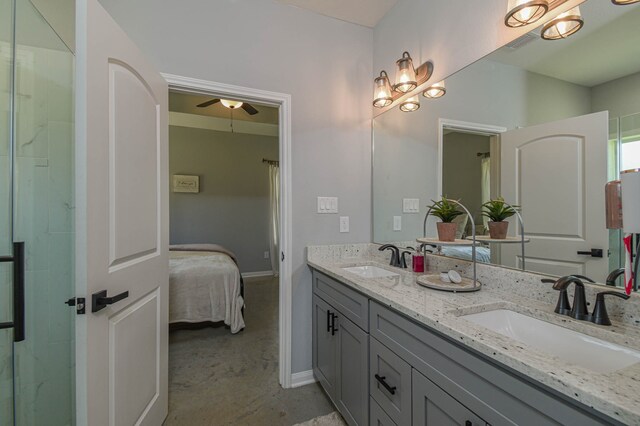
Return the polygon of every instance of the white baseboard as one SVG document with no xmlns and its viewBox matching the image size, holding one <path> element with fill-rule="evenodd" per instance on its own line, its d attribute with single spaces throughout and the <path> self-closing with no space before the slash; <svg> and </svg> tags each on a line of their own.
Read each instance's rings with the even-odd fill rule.
<svg viewBox="0 0 640 426">
<path fill-rule="evenodd" d="M 313 374 L 313 370 L 309 370 L 301 372 L 291 374 L 291 388 L 295 388 L 316 382 L 316 380 Z"/>
<path fill-rule="evenodd" d="M 262 277 L 273 276 L 273 272 L 269 270 L 270 271 L 267 271 L 245 272 L 241 273 L 242 277 L 245 278 L 253 278 Z"/>
</svg>

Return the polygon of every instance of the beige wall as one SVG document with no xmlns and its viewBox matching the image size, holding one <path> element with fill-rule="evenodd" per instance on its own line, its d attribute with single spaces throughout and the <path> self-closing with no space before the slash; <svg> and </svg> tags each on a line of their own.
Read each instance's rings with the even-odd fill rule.
<svg viewBox="0 0 640 426">
<path fill-rule="evenodd" d="M 620 117 L 640 112 L 640 72 L 599 85 L 592 88 L 592 111 L 595 112 L 609 110 L 609 118 Z"/>
<path fill-rule="evenodd" d="M 269 192 L 268 169 L 262 162 L 263 158 L 278 159 L 278 137 L 253 135 L 184 127 L 169 126 L 169 174 L 198 175 L 200 179 L 200 193 L 170 193 L 170 244 L 197 243 L 212 243 L 224 245 L 237 255 L 241 273 L 271 270 L 269 259 L 264 259 L 264 252 L 269 250 Z"/>
</svg>

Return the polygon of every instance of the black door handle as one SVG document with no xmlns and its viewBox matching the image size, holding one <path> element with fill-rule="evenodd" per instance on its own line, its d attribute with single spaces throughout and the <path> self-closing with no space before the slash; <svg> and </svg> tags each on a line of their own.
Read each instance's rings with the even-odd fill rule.
<svg viewBox="0 0 640 426">
<path fill-rule="evenodd" d="M 392 395 L 394 395 L 396 390 L 395 386 L 392 387 L 385 381 L 386 377 L 384 376 L 380 376 L 377 374 L 373 375 L 377 381 Z"/>
<path fill-rule="evenodd" d="M 93 294 L 92 297 L 92 312 L 94 313 L 99 311 L 103 309 L 108 305 L 113 304 L 126 298 L 130 295 L 128 291 L 124 292 L 112 297 L 107 297 L 107 290 L 103 290 Z"/>
<path fill-rule="evenodd" d="M 0 329 L 10 328 L 14 328 L 14 342 L 20 342 L 25 340 L 25 254 L 24 242 L 13 242 L 13 254 L 10 256 L 0 256 L 0 262 L 13 262 L 13 321 L 0 323 Z"/>
<path fill-rule="evenodd" d="M 593 248 L 588 251 L 577 251 L 578 256 L 579 255 L 587 255 L 596 258 L 603 258 L 603 249 L 597 249 Z"/>
</svg>

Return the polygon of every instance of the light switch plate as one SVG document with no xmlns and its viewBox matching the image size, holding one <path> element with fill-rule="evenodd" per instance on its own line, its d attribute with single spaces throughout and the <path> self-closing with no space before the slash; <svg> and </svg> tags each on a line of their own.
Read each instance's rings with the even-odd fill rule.
<svg viewBox="0 0 640 426">
<path fill-rule="evenodd" d="M 349 232 L 349 216 L 341 216 L 340 219 L 340 231 L 341 233 L 345 233 Z"/>
<path fill-rule="evenodd" d="M 402 223 L 401 216 L 394 216 L 393 219 L 393 230 L 396 231 L 401 231 Z"/>
<path fill-rule="evenodd" d="M 317 213 L 322 214 L 333 214 L 338 213 L 338 197 L 317 197 Z"/>
<path fill-rule="evenodd" d="M 404 198 L 403 201 L 403 213 L 419 213 L 419 199 L 411 198 Z"/>
</svg>

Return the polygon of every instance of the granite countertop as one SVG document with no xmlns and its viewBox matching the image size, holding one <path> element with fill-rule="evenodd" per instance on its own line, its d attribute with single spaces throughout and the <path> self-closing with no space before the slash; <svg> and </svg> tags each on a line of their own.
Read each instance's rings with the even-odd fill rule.
<svg viewBox="0 0 640 426">
<path fill-rule="evenodd" d="M 369 244 L 339 246 L 317 246 L 308 248 L 307 261 L 309 266 L 345 284 L 375 300 L 453 339 L 522 374 L 625 424 L 640 424 L 640 363 L 610 373 L 596 373 L 576 365 L 570 364 L 556 357 L 465 320 L 461 315 L 505 308 L 595 337 L 640 351 L 640 327 L 633 313 L 620 312 L 617 308 L 610 310 L 613 326 L 604 327 L 553 313 L 557 292 L 539 284 L 539 275 L 486 265 L 478 265 L 479 279 L 484 286 L 480 291 L 471 293 L 452 293 L 429 289 L 416 284 L 418 275 L 456 268 L 463 276 L 469 276 L 469 262 L 456 261 L 438 256 L 427 256 L 427 272 L 419 274 L 389 266 L 386 260 L 387 254 L 381 254 Z M 369 279 L 344 271 L 345 266 L 373 265 L 398 273 L 398 277 Z M 640 297 L 632 295 L 630 312 L 640 307 Z M 588 298 L 595 291 L 603 291 L 601 287 L 586 290 Z M 522 290 L 526 283 L 526 292 Z"/>
</svg>

